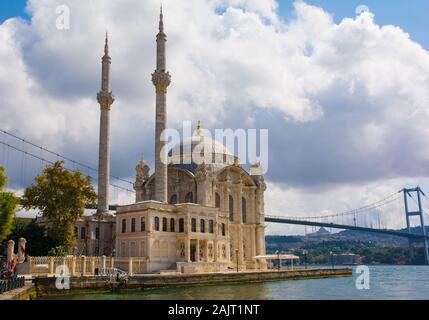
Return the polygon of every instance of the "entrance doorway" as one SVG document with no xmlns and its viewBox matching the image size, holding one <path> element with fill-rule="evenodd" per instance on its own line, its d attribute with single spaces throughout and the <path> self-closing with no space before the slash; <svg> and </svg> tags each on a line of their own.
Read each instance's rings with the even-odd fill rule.
<svg viewBox="0 0 429 320">
<path fill-rule="evenodd" d="M 196 262 L 196 246 L 195 244 L 191 244 L 190 247 L 190 258 L 191 262 Z"/>
</svg>

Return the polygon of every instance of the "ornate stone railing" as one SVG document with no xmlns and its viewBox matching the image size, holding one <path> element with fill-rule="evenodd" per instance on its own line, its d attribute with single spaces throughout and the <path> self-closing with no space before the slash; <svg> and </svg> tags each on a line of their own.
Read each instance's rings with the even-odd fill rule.
<svg viewBox="0 0 429 320">
<path fill-rule="evenodd" d="M 186 262 L 177 262 L 177 271 L 181 273 L 204 273 L 223 272 L 227 270 L 228 264 L 227 262 L 215 262 L 217 263 L 209 262 L 194 262 L 190 263 Z"/>
<path fill-rule="evenodd" d="M 64 272 L 64 269 L 72 276 L 81 276 L 102 275 L 102 271 L 111 268 L 117 268 L 129 274 L 140 274 L 147 273 L 147 266 L 146 259 L 138 258 L 118 258 L 102 256 L 91 257 L 83 256 L 68 256 L 64 257 L 28 257 L 27 261 L 28 267 L 26 273 L 33 275 L 45 275 L 60 274 Z"/>
<path fill-rule="evenodd" d="M 123 270 L 129 274 L 131 275 L 136 274 L 143 274 L 148 272 L 147 269 L 147 264 L 146 259 L 142 258 L 115 258 L 115 261 L 114 266 L 119 269 Z"/>
</svg>

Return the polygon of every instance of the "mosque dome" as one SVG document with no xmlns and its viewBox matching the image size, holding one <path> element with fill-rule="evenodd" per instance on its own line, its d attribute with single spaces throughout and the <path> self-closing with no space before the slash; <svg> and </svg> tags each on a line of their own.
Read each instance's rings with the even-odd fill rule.
<svg viewBox="0 0 429 320">
<path fill-rule="evenodd" d="M 194 172 L 198 165 L 203 163 L 206 165 L 212 165 L 215 167 L 223 167 L 234 164 L 235 158 L 234 156 L 224 145 L 217 141 L 208 137 L 203 136 L 201 133 L 200 126 L 197 129 L 196 135 L 184 140 L 180 143 L 174 146 L 168 153 L 169 163 L 179 167 L 181 167 Z"/>
</svg>

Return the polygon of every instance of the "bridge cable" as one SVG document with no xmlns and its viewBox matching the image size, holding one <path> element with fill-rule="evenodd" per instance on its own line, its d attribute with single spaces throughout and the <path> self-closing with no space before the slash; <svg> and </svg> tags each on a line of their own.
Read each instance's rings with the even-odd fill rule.
<svg viewBox="0 0 429 320">
<path fill-rule="evenodd" d="M 287 217 L 288 219 L 295 220 L 315 220 L 326 218 L 332 218 L 342 216 L 342 217 L 347 216 L 353 216 L 355 221 L 356 220 L 357 215 L 365 213 L 372 209 L 376 209 L 398 200 L 403 197 L 397 194 L 400 192 L 396 192 L 380 200 L 365 206 L 358 208 L 335 214 L 325 215 L 314 216 L 300 217 Z M 283 216 L 278 218 L 284 218 Z"/>
<path fill-rule="evenodd" d="M 98 172 L 98 169 L 96 169 L 88 165 L 72 159 L 50 150 L 20 137 L 6 131 L 2 129 L 0 129 L 0 133 L 1 132 L 9 136 L 21 141 L 34 147 L 44 151 L 55 156 L 58 159 L 62 159 L 71 162 L 75 165 L 77 165 L 81 167 L 83 167 L 92 171 Z M 110 177 L 123 182 L 133 185 L 133 182 L 121 178 L 113 175 L 110 175 Z"/>
<path fill-rule="evenodd" d="M 0 141 L 0 144 L 7 146 L 7 147 L 24 154 L 32 157 L 39 160 L 52 165 L 54 164 L 54 162 L 43 158 L 44 157 L 40 157 L 30 152 L 28 152 L 8 144 L 2 141 Z M 119 189 L 129 192 L 135 193 L 135 191 L 112 183 L 110 183 L 110 185 Z M 97 181 L 97 178 L 92 177 L 94 176 L 88 175 L 95 181 Z M 74 171 L 66 167 L 65 168 L 65 169 L 71 172 L 75 172 Z"/>
</svg>

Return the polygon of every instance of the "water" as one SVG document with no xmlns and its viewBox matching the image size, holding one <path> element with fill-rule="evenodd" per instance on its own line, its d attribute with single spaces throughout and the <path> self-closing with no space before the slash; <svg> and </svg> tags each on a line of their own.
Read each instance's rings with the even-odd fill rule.
<svg viewBox="0 0 429 320">
<path fill-rule="evenodd" d="M 355 284 L 357 276 L 354 271 L 353 277 L 283 281 L 242 284 L 231 284 L 210 286 L 159 289 L 118 293 L 102 293 L 55 295 L 45 297 L 45 299 L 113 300 L 196 300 L 236 300 L 240 299 L 247 300 L 347 300 L 375 299 L 388 300 L 394 299 L 405 300 L 429 300 L 429 267 L 425 266 L 370 266 L 370 290 L 357 290 Z"/>
</svg>

